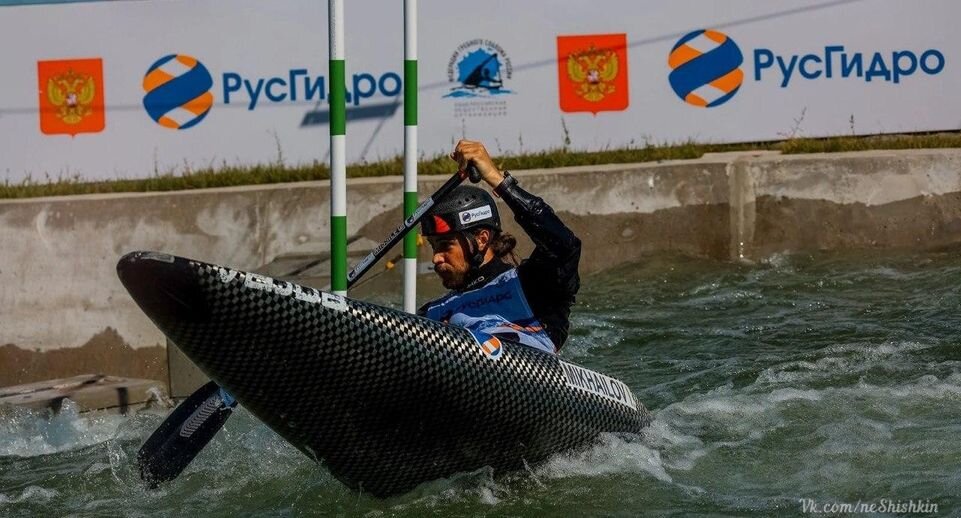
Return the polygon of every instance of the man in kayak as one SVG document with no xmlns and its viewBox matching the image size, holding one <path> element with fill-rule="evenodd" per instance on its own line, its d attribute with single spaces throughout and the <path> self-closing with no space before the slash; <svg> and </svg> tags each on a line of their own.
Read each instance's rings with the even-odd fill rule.
<svg viewBox="0 0 961 518">
<path fill-rule="evenodd" d="M 556 353 L 568 338 L 570 310 L 579 287 L 578 265 L 582 243 L 561 221 L 544 200 L 523 190 L 513 176 L 498 169 L 481 143 L 461 140 L 451 155 L 463 171 L 471 162 L 483 179 L 514 213 L 515 220 L 534 242 L 535 249 L 530 256 L 518 265 L 514 250 L 516 239 L 503 231 L 494 199 L 485 189 L 461 185 L 431 209 L 422 222 L 422 232 L 432 246 L 434 269 L 449 293 L 422 306 L 418 314 L 477 332 L 516 341 L 547 352 Z"/>
</svg>

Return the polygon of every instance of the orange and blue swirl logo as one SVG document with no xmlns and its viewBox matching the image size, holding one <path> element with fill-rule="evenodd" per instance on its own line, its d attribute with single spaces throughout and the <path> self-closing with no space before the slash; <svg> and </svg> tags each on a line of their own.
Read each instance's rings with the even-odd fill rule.
<svg viewBox="0 0 961 518">
<path fill-rule="evenodd" d="M 669 81 L 674 92 L 684 101 L 697 107 L 715 107 L 727 102 L 736 94 L 742 84 L 744 75 L 742 70 L 743 56 L 737 44 L 725 34 L 714 30 L 699 30 L 690 33 L 681 38 L 672 49 L 668 59 L 671 70 Z"/>
<path fill-rule="evenodd" d="M 482 352 L 490 359 L 498 359 L 501 355 L 503 351 L 503 346 L 499 338 L 495 337 L 491 337 L 483 342 L 481 345 Z"/>
<path fill-rule="evenodd" d="M 145 94 L 143 104 L 149 116 L 160 125 L 167 128 L 181 130 L 194 126 L 204 119 L 212 107 L 214 98 L 210 90 L 213 85 L 212 76 L 204 65 L 193 57 L 181 54 L 173 54 L 162 57 L 150 66 L 142 81 Z"/>
</svg>

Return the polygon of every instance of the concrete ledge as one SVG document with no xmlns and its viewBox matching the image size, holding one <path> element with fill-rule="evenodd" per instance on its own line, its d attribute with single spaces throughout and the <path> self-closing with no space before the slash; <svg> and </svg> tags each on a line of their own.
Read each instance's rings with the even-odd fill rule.
<svg viewBox="0 0 961 518">
<path fill-rule="evenodd" d="M 163 383 L 151 380 L 120 378 L 101 375 L 82 375 L 74 377 L 13 386 L 0 389 L 0 411 L 4 405 L 10 405 L 36 409 L 49 408 L 55 412 L 59 411 L 65 399 L 69 399 L 78 404 L 80 411 L 107 410 L 125 414 L 132 410 L 151 404 L 164 406 Z"/>
<path fill-rule="evenodd" d="M 781 156 L 770 152 L 716 154 L 693 160 L 513 172 L 523 187 L 545 198 L 584 241 L 581 272 L 587 274 L 664 251 L 725 260 L 754 261 L 774 253 L 853 248 L 942 247 L 961 243 L 961 149 Z M 0 344 L 43 356 L 76 348 L 110 327 L 134 352 L 150 346 L 162 351 L 166 341 L 126 295 L 114 272 L 116 260 L 129 250 L 154 249 L 245 269 L 256 269 L 283 256 L 319 257 L 328 249 L 329 182 L 300 183 L 164 193 L 120 194 L 0 201 L 0 284 Z M 398 177 L 351 179 L 348 190 L 348 233 L 377 243 L 401 220 L 402 178 Z M 0 380 L 14 378 L 21 383 L 46 378 L 33 366 L 0 361 Z M 128 356 L 107 355 L 101 359 L 103 372 L 119 372 Z M 510 217 L 505 219 L 506 229 L 519 237 L 521 255 L 532 249 Z M 425 177 L 419 183 L 420 193 L 434 192 L 446 177 Z M 437 283 L 427 275 L 420 286 L 423 294 L 437 293 Z M 322 260 L 309 269 L 314 282 L 321 282 L 324 268 Z M 367 285 L 354 293 L 360 297 L 370 293 Z M 420 260 L 429 260 L 424 249 Z"/>
</svg>

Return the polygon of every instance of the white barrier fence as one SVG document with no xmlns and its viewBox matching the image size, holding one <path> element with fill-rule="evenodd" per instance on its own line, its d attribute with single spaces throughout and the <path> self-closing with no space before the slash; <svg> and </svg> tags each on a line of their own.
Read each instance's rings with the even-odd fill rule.
<svg viewBox="0 0 961 518">
<path fill-rule="evenodd" d="M 419 139 L 422 154 L 445 152 L 461 137 L 485 141 L 494 155 L 566 146 L 587 150 L 678 141 L 727 142 L 782 139 L 786 137 L 948 130 L 959 127 L 961 70 L 956 61 L 961 38 L 951 25 L 961 14 L 961 4 L 947 0 L 918 3 L 884 0 L 782 1 L 763 0 L 644 2 L 505 1 L 467 2 L 420 0 Z M 145 177 L 160 172 L 236 164 L 328 162 L 327 3 L 310 0 L 167 0 L 78 3 L 0 7 L 0 29 L 6 49 L 0 56 L 5 81 L 0 81 L 0 169 L 5 180 L 81 175 L 85 178 Z M 352 0 L 347 3 L 348 161 L 371 161 L 400 155 L 403 150 L 403 2 Z"/>
</svg>

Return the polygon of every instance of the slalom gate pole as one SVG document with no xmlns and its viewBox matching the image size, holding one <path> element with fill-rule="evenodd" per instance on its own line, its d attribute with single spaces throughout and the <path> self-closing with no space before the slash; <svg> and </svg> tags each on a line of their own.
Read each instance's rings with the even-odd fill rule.
<svg viewBox="0 0 961 518">
<path fill-rule="evenodd" d="M 347 295 L 347 232 L 346 209 L 346 92 L 344 30 L 344 0 L 328 0 L 329 16 L 329 56 L 330 106 L 330 225 L 331 289 L 336 295 Z"/>
<path fill-rule="evenodd" d="M 404 35 L 405 39 L 404 76 L 404 218 L 410 217 L 418 207 L 417 184 L 417 161 L 418 157 L 417 134 L 418 115 L 417 110 L 418 67 L 417 56 L 417 0 L 404 0 Z M 404 238 L 404 292 L 403 299 L 404 311 L 411 313 L 416 312 L 417 244 L 417 232 L 410 232 Z"/>
</svg>

